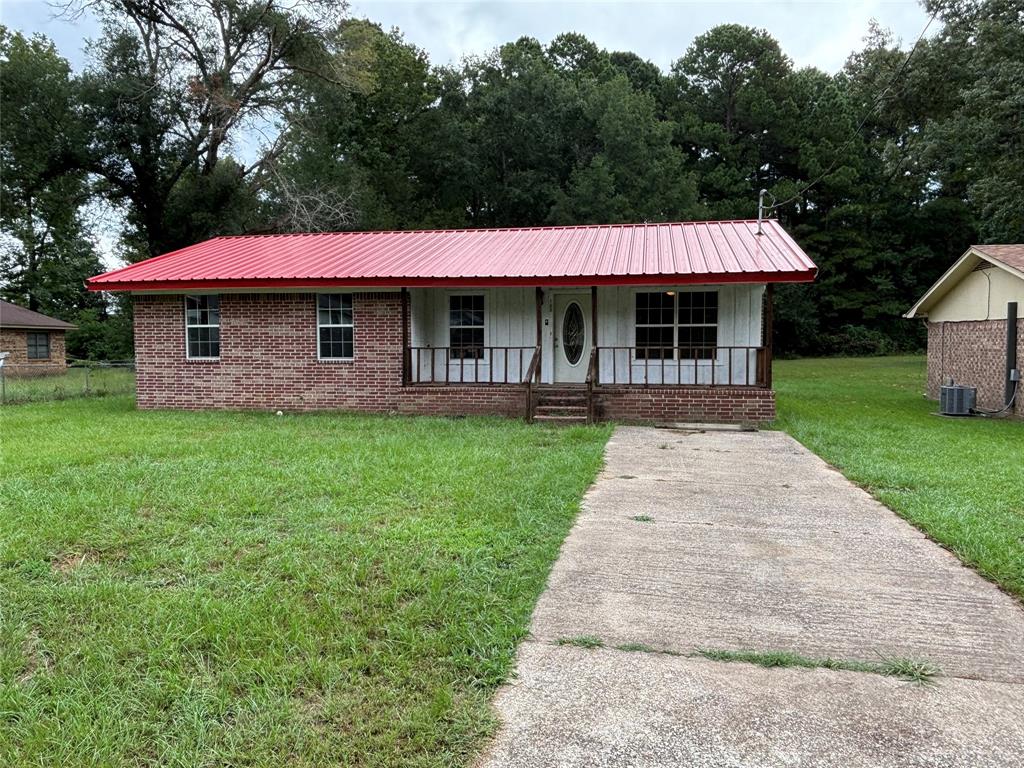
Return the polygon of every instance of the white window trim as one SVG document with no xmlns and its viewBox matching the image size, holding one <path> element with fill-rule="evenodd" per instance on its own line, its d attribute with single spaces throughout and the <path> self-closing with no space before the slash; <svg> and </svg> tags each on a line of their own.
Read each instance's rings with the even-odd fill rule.
<svg viewBox="0 0 1024 768">
<path fill-rule="evenodd" d="M 710 327 L 721 328 L 721 293 L 720 286 L 694 285 L 696 286 L 666 287 L 661 289 L 647 288 L 637 288 L 633 290 L 631 311 L 632 315 L 632 362 L 640 364 L 647 362 L 661 362 L 660 359 L 648 361 L 636 355 L 636 328 L 641 327 L 667 327 L 667 324 L 636 324 L 636 296 L 640 293 L 662 293 L 673 292 L 673 341 L 672 356 L 664 361 L 690 366 L 695 362 L 699 364 L 715 365 L 720 364 L 718 349 L 722 345 L 716 344 L 716 356 L 708 358 L 680 358 L 677 353 L 680 347 L 679 340 L 679 327 Z M 719 316 L 719 321 L 713 324 L 707 323 L 679 323 L 679 306 L 678 295 L 684 292 L 688 293 L 701 292 L 711 292 L 716 293 Z"/>
<path fill-rule="evenodd" d="M 220 355 L 214 356 L 191 356 L 189 349 L 188 331 L 192 328 L 216 328 L 220 329 L 220 323 L 214 324 L 190 324 L 188 321 L 188 299 L 203 296 L 218 296 L 218 317 L 220 312 L 219 303 L 219 294 L 187 294 L 183 296 L 183 303 L 184 339 L 185 352 L 187 360 L 202 361 L 220 361 Z M 220 348 L 221 341 L 218 335 L 218 351 Z"/>
<path fill-rule="evenodd" d="M 350 292 L 319 292 L 315 294 L 314 307 L 316 326 L 315 341 L 318 361 L 328 363 L 341 363 L 354 361 L 356 357 L 355 320 L 355 308 L 354 295 Z M 323 357 L 321 353 L 320 328 L 337 328 L 339 327 L 352 327 L 353 345 L 352 343 L 353 355 L 348 357 Z M 352 307 L 352 323 L 324 324 L 320 323 L 319 310 L 319 299 L 320 295 L 330 295 L 349 296 Z"/>
<path fill-rule="evenodd" d="M 714 347 L 715 353 L 712 357 L 684 358 L 676 356 L 677 361 L 691 363 L 695 360 L 699 363 L 718 364 L 720 345 L 717 341 L 720 322 L 710 323 L 682 323 L 679 318 L 680 308 L 678 297 L 683 292 L 692 293 L 699 292 L 716 294 L 716 317 L 721 313 L 720 300 L 720 292 L 718 288 L 692 287 L 684 291 L 677 291 L 675 298 L 675 317 L 676 321 L 674 335 L 676 353 L 682 345 L 679 338 L 679 328 L 705 328 L 712 327 L 716 329 L 716 343 Z"/>
<path fill-rule="evenodd" d="M 490 352 L 488 348 L 489 336 L 488 321 L 488 309 L 489 299 L 488 292 L 484 290 L 462 290 L 445 292 L 444 309 L 446 319 L 445 346 L 448 350 L 447 361 L 449 365 L 458 366 L 463 363 L 468 364 L 475 363 L 479 365 L 489 365 Z M 451 326 L 450 318 L 451 296 L 480 296 L 483 301 L 483 355 L 479 358 L 452 358 L 451 353 L 451 329 L 466 328 L 477 328 L 482 326 Z"/>
<path fill-rule="evenodd" d="M 638 356 L 638 347 L 636 343 L 637 328 L 663 328 L 668 327 L 672 328 L 672 338 L 673 344 L 670 358 L 656 358 L 652 360 L 660 364 L 663 360 L 675 362 L 677 359 L 676 354 L 677 348 L 675 343 L 677 339 L 678 313 L 678 301 L 676 297 L 678 293 L 674 288 L 666 288 L 661 290 L 647 289 L 638 289 L 633 291 L 631 311 L 633 329 L 632 334 L 632 361 L 639 363 L 650 363 L 652 358 L 642 358 Z M 667 293 L 673 291 L 672 302 L 672 322 L 667 324 L 663 323 L 652 324 L 648 323 L 644 324 L 636 322 L 637 303 L 637 296 L 642 293 Z"/>
</svg>

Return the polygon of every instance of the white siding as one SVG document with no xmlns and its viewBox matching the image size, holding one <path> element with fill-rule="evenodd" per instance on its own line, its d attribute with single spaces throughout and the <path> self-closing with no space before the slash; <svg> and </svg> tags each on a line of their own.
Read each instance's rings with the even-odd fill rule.
<svg viewBox="0 0 1024 768">
<path fill-rule="evenodd" d="M 413 348 L 445 348 L 449 345 L 448 320 L 448 296 L 454 293 L 484 294 L 485 298 L 485 347 L 522 347 L 524 351 L 509 350 L 507 380 L 520 381 L 531 358 L 536 341 L 535 288 L 469 290 L 410 289 L 411 341 Z M 640 291 L 665 290 L 717 290 L 719 294 L 718 347 L 758 347 L 761 343 L 761 307 L 765 285 L 711 285 L 680 287 L 602 287 L 597 290 L 598 347 L 632 347 L 635 343 L 635 294 Z M 756 352 L 720 349 L 716 361 L 632 360 L 632 353 L 622 349 L 614 354 L 614 379 L 627 384 L 631 371 L 633 384 L 711 384 L 713 374 L 715 384 L 726 384 L 731 371 L 733 384 L 756 383 Z M 412 352 L 413 380 L 444 382 L 446 361 L 449 381 L 502 381 L 506 379 L 505 354 L 502 350 L 489 351 L 484 360 L 447 361 L 444 351 Z M 558 292 L 590 294 L 590 289 L 544 289 L 541 381 L 553 382 L 553 294 Z M 613 356 L 611 350 L 601 350 L 600 382 L 613 382 Z"/>
<path fill-rule="evenodd" d="M 506 289 L 410 289 L 411 345 L 414 349 L 411 360 L 413 381 L 445 381 L 445 364 L 448 368 L 448 381 L 485 382 L 522 381 L 530 362 L 536 343 L 536 309 L 534 288 L 510 288 Z M 482 360 L 447 360 L 447 352 L 439 350 L 449 347 L 449 296 L 456 294 L 484 295 L 485 316 L 484 347 L 521 348 L 488 350 Z"/>
<path fill-rule="evenodd" d="M 649 360 L 634 360 L 629 350 L 601 350 L 600 359 L 600 383 L 628 383 L 631 377 L 634 384 L 705 384 L 730 382 L 736 384 L 754 384 L 756 376 L 756 352 L 752 350 L 727 350 L 723 347 L 757 347 L 761 345 L 761 304 L 765 289 L 764 285 L 708 285 L 702 286 L 644 288 L 628 287 L 598 288 L 598 347 L 633 347 L 635 343 L 635 293 L 656 290 L 718 290 L 719 297 L 718 345 L 720 349 L 716 360 Z"/>
</svg>

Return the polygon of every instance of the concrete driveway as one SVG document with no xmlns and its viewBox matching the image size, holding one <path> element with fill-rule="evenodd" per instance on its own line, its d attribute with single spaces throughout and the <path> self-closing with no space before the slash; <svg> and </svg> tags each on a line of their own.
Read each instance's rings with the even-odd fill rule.
<svg viewBox="0 0 1024 768">
<path fill-rule="evenodd" d="M 530 639 L 520 648 L 516 678 L 495 697 L 503 728 L 479 764 L 488 768 L 550 766 L 1018 766 L 1024 761 L 1024 611 L 1019 604 L 969 569 L 788 436 L 778 432 L 682 431 L 619 427 L 608 444 L 605 469 L 589 492 L 533 616 Z M 691 656 L 699 650 L 791 651 L 807 657 L 869 662 L 900 657 L 927 661 L 942 669 L 934 685 L 920 685 L 868 672 L 763 667 Z M 590 650 L 563 643 L 597 637 L 605 647 Z"/>
</svg>

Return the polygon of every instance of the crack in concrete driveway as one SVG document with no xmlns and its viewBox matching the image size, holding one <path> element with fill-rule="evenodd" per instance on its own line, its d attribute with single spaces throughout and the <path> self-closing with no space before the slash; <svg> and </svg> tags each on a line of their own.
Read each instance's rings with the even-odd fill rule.
<svg viewBox="0 0 1024 768">
<path fill-rule="evenodd" d="M 516 677 L 494 700 L 504 726 L 479 764 L 488 768 L 550 766 L 1016 766 L 1024 761 L 1024 609 L 789 437 L 779 432 L 680 432 L 619 427 L 608 444 L 605 469 L 590 490 L 534 612 L 530 638 L 520 647 Z M 877 662 L 882 656 L 930 660 L 944 671 L 937 685 L 923 686 L 861 672 L 760 667 L 688 657 L 557 646 L 557 639 L 593 635 L 609 646 L 636 643 L 686 654 L 702 648 L 793 652 L 808 656 Z"/>
</svg>

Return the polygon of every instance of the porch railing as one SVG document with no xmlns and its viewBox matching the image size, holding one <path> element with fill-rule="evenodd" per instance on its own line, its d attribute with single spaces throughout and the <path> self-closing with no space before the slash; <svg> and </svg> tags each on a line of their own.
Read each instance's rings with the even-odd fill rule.
<svg viewBox="0 0 1024 768">
<path fill-rule="evenodd" d="M 768 347 L 758 346 L 688 346 L 673 347 L 601 346 L 594 349 L 588 377 L 594 387 L 613 385 L 659 385 L 682 386 L 688 385 L 769 387 L 770 360 Z"/>
<path fill-rule="evenodd" d="M 412 384 L 527 384 L 535 377 L 539 358 L 539 346 L 480 346 L 458 347 L 409 347 L 408 354 L 408 381 Z"/>
</svg>

